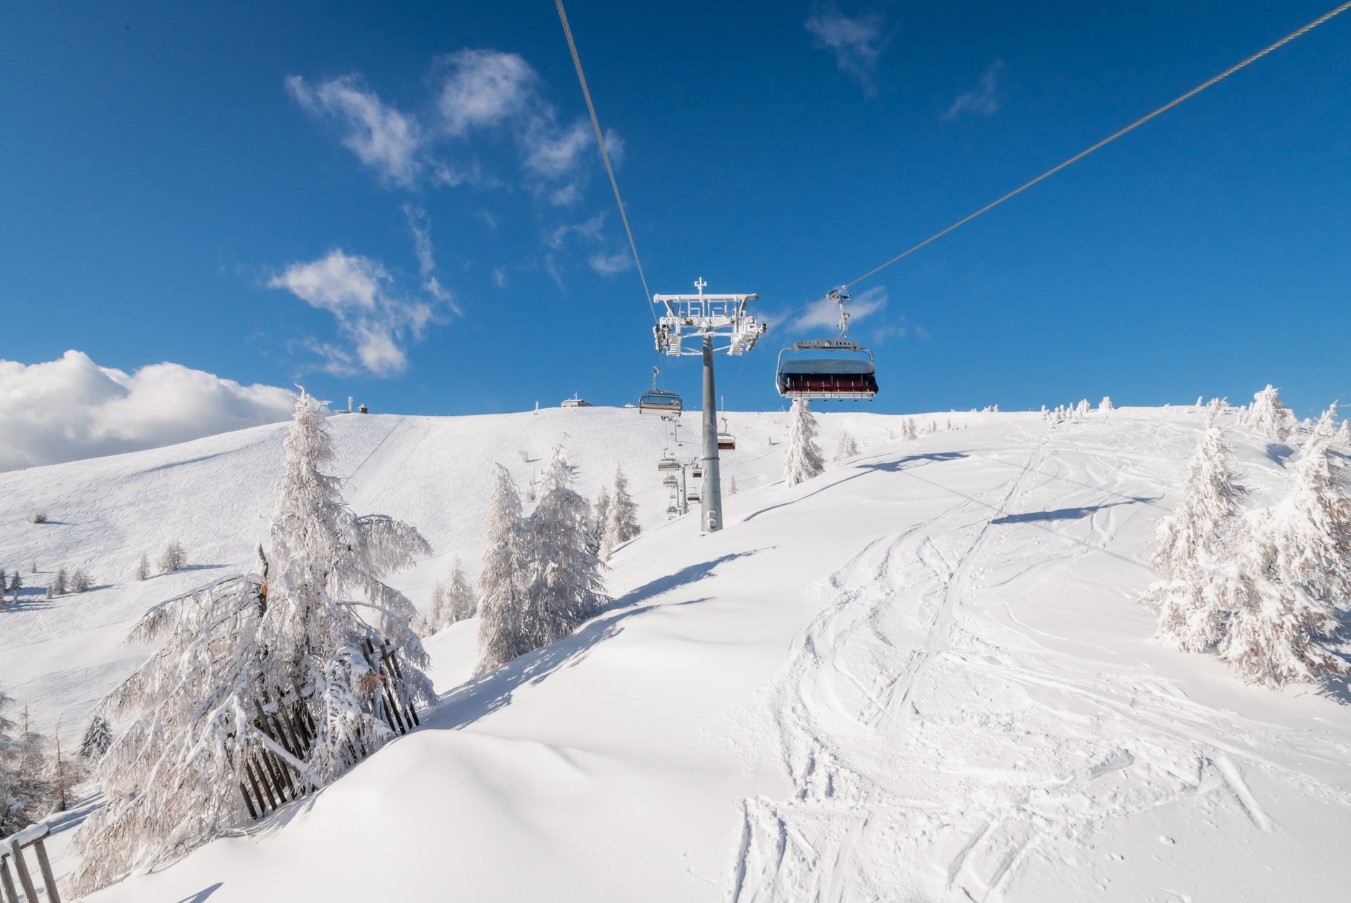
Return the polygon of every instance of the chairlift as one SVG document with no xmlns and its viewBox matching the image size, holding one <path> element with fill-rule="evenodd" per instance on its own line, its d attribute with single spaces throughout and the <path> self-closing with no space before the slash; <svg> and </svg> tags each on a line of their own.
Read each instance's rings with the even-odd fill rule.
<svg viewBox="0 0 1351 903">
<path fill-rule="evenodd" d="M 668 455 L 661 458 L 657 465 L 658 472 L 677 472 L 681 470 L 681 465 L 679 461 L 673 458 Z"/>
<path fill-rule="evenodd" d="M 717 433 L 717 448 L 721 451 L 726 451 L 735 450 L 736 446 L 735 438 L 728 430 L 726 417 L 722 418 L 723 429 Z"/>
<path fill-rule="evenodd" d="M 691 475 L 694 480 L 701 480 L 703 477 L 703 470 L 702 465 L 695 464 L 693 468 Z"/>
<path fill-rule="evenodd" d="M 678 487 L 679 483 L 678 479 L 672 474 L 666 477 L 662 482 L 663 487 L 670 489 L 674 489 Z"/>
<path fill-rule="evenodd" d="M 878 392 L 873 354 L 871 350 L 847 339 L 849 314 L 844 304 L 851 297 L 840 290 L 833 290 L 826 296 L 840 307 L 839 334 L 837 338 L 802 341 L 784 348 L 778 358 L 776 388 L 782 397 L 794 399 L 871 400 Z M 815 352 L 825 352 L 830 356 L 820 357 Z"/>
<path fill-rule="evenodd" d="M 687 501 L 692 503 L 701 501 L 698 489 L 691 489 L 687 495 Z"/>
<path fill-rule="evenodd" d="M 683 403 L 681 397 L 674 392 L 657 388 L 657 379 L 661 369 L 653 366 L 652 388 L 640 396 L 638 407 L 640 414 L 655 414 L 665 417 L 679 417 L 683 409 Z"/>
</svg>

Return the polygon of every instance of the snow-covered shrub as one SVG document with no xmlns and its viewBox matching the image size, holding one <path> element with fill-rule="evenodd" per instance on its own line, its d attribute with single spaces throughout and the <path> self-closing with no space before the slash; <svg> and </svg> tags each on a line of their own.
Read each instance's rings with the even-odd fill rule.
<svg viewBox="0 0 1351 903">
<path fill-rule="evenodd" d="M 71 592 L 76 593 L 82 593 L 87 591 L 93 586 L 93 579 L 82 569 L 77 569 L 71 574 L 69 587 Z"/>
<path fill-rule="evenodd" d="M 1216 397 L 1211 399 L 1207 405 L 1208 419 L 1210 423 L 1214 424 L 1217 418 L 1228 410 L 1227 398 Z"/>
<path fill-rule="evenodd" d="M 1268 384 L 1266 388 L 1254 394 L 1254 401 L 1243 417 L 1244 425 L 1261 434 L 1271 438 L 1283 441 L 1289 437 L 1296 425 L 1296 419 L 1279 397 L 1279 390 Z"/>
<path fill-rule="evenodd" d="M 37 511 L 30 514 L 28 521 L 33 524 L 44 524 L 48 522 L 48 514 L 44 511 Z"/>
<path fill-rule="evenodd" d="M 821 451 L 816 441 L 817 424 L 806 399 L 794 399 L 791 412 L 791 424 L 789 444 L 785 460 L 785 482 L 790 487 L 820 474 L 825 470 Z"/>
<path fill-rule="evenodd" d="M 285 762 L 302 784 L 321 788 L 351 764 L 349 748 L 373 751 L 394 735 L 383 719 L 386 692 L 400 705 L 432 699 L 432 685 L 420 669 L 427 655 L 409 625 L 415 607 L 379 578 L 430 551 L 414 528 L 383 516 L 358 516 L 342 502 L 339 479 L 320 470 L 333 459 L 322 405 L 302 391 L 285 444 L 285 456 L 262 577 L 229 578 L 151 608 L 131 632 L 132 642 L 161 641 L 158 650 L 99 706 L 100 717 L 131 716 L 131 724 L 115 739 L 97 767 L 108 803 L 85 822 L 74 839 L 84 858 L 75 893 L 86 894 L 138 868 L 158 863 L 250 818 L 240 791 L 247 763 L 266 750 Z M 315 733 L 302 762 L 254 725 L 257 704 L 293 694 L 301 686 Z M 399 650 L 402 679 L 386 679 L 378 660 L 387 641 Z M 374 647 L 374 661 L 364 653 L 367 641 Z"/>
<path fill-rule="evenodd" d="M 1110 396 L 1104 396 L 1099 405 L 1099 412 L 1108 413 L 1116 409 Z"/>
</svg>

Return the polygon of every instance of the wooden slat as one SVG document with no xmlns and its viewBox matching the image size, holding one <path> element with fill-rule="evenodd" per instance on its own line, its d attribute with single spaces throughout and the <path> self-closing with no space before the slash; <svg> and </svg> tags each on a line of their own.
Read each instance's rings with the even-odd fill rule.
<svg viewBox="0 0 1351 903">
<path fill-rule="evenodd" d="M 32 848 L 35 852 L 46 887 L 49 903 L 61 903 L 56 881 L 46 852 L 43 840 L 40 839 L 34 842 Z"/>
<path fill-rule="evenodd" d="M 37 893 L 22 854 L 22 849 L 15 839 L 11 839 L 9 843 L 10 848 L 9 855 L 14 864 L 16 874 L 29 902 L 36 903 Z"/>
<path fill-rule="evenodd" d="M 18 896 L 9 865 L 8 852 L 0 852 L 0 887 L 3 891 L 0 896 L 7 903 L 18 903 Z"/>
</svg>

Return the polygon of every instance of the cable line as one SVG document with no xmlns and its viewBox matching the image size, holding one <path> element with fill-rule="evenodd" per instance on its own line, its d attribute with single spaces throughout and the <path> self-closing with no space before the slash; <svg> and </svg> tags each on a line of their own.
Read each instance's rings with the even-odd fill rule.
<svg viewBox="0 0 1351 903">
<path fill-rule="evenodd" d="M 604 138 L 584 74 L 583 69 L 564 7 L 563 0 L 556 0 L 556 5 L 586 103 L 625 230 L 643 287 L 646 304 L 656 323 L 656 312 L 652 302 L 652 294 L 649 289 L 630 226 Z"/>
<path fill-rule="evenodd" d="M 1166 104 L 1093 145 L 912 247 L 841 286 L 847 288 L 874 275 L 1021 193 L 1194 96 L 1351 8 L 1351 0 L 1339 6 Z M 776 319 L 781 319 L 817 303 L 822 299 L 818 299 Z"/>
</svg>

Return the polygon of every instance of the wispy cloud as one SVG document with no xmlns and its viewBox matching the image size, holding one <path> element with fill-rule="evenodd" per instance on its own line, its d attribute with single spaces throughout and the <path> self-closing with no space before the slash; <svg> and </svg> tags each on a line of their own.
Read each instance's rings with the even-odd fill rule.
<svg viewBox="0 0 1351 903">
<path fill-rule="evenodd" d="M 628 251 L 620 251 L 613 254 L 599 253 L 591 256 L 588 261 L 590 268 L 597 273 L 604 276 L 612 275 L 627 271 L 633 267 L 633 260 Z"/>
<path fill-rule="evenodd" d="M 589 242 L 600 242 L 606 215 L 602 210 L 584 222 L 558 225 L 546 238 L 546 243 L 555 250 L 562 249 L 574 237 L 580 238 Z"/>
<path fill-rule="evenodd" d="M 410 342 L 419 340 L 428 324 L 438 319 L 436 299 L 405 297 L 396 291 L 392 279 L 380 261 L 335 250 L 315 261 L 291 263 L 282 273 L 269 280 L 268 286 L 287 290 L 313 307 L 328 311 L 334 315 L 340 332 L 351 345 L 351 352 L 338 346 L 310 343 L 308 347 L 325 358 L 324 370 L 339 375 L 348 375 L 362 370 L 381 377 L 397 375 L 407 369 L 406 348 Z"/>
<path fill-rule="evenodd" d="M 940 117 L 942 121 L 950 121 L 964 114 L 988 116 L 998 111 L 999 105 L 997 96 L 998 80 L 1005 67 L 1003 60 L 997 59 L 985 69 L 975 88 L 959 95 L 953 103 Z"/>
<path fill-rule="evenodd" d="M 493 269 L 492 276 L 494 283 L 498 288 L 504 288 L 507 283 L 507 275 L 504 267 L 499 266 Z"/>
<path fill-rule="evenodd" d="M 883 17 L 880 13 L 872 13 L 851 17 L 844 14 L 832 5 L 816 5 L 804 25 L 813 36 L 815 45 L 833 52 L 840 71 L 857 80 L 868 97 L 876 94 L 875 76 L 877 67 L 885 42 L 882 35 Z"/>
<path fill-rule="evenodd" d="M 433 298 L 443 303 L 458 316 L 461 312 L 453 293 L 443 287 L 436 274 L 437 267 L 430 232 L 430 220 L 425 209 L 405 203 L 403 210 L 414 239 L 414 248 L 423 281 L 423 289 Z"/>
<path fill-rule="evenodd" d="M 4 423 L 4 442 L 0 443 L 0 471 L 157 447 L 289 418 L 294 396 L 284 389 L 260 385 L 247 386 L 206 372 L 167 362 L 145 366 L 133 373 L 98 366 L 86 353 L 71 350 L 55 361 L 28 364 L 0 359 L 0 423 Z"/>
<path fill-rule="evenodd" d="M 302 107 L 313 114 L 335 121 L 343 131 L 341 140 L 362 162 L 376 171 L 382 179 L 405 187 L 413 185 L 419 174 L 418 152 L 422 142 L 420 128 L 414 119 L 383 103 L 375 93 L 364 86 L 358 76 L 348 75 L 311 85 L 298 75 L 290 75 L 285 81 L 287 89 Z"/>
</svg>

